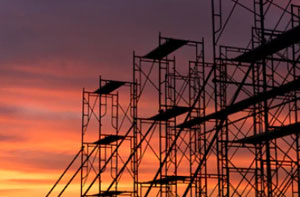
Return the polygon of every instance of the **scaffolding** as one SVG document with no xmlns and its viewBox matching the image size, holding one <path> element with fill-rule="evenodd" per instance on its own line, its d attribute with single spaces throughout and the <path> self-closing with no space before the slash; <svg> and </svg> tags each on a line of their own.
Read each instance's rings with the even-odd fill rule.
<svg viewBox="0 0 300 197">
<path fill-rule="evenodd" d="M 299 120 L 300 94 L 300 7 L 296 1 L 262 0 L 245 1 L 229 0 L 211 0 L 212 15 L 212 37 L 213 51 L 211 60 L 206 59 L 204 40 L 195 41 L 166 37 L 159 35 L 157 47 L 145 55 L 133 54 L 133 77 L 131 82 L 104 80 L 100 77 L 99 88 L 94 91 L 83 90 L 82 117 L 82 143 L 81 149 L 47 195 L 51 195 L 58 186 L 62 185 L 56 196 L 61 196 L 78 175 L 80 179 L 80 196 L 258 196 L 300 196 L 300 124 Z M 229 46 L 226 42 L 230 34 L 235 35 L 231 22 L 236 18 L 236 12 L 245 18 L 248 29 L 243 28 L 235 34 L 246 35 L 245 47 Z M 68 176 L 71 166 L 78 164 L 74 171 Z M 69 180 L 60 184 L 65 176 Z"/>
</svg>

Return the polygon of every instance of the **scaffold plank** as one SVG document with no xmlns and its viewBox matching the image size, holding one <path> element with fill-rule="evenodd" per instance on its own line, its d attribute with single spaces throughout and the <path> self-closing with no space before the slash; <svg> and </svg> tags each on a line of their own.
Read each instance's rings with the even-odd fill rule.
<svg viewBox="0 0 300 197">
<path fill-rule="evenodd" d="M 102 94 L 108 94 L 117 89 L 123 85 L 125 84 L 125 82 L 117 81 L 110 81 L 107 83 L 106 84 L 95 91 L 93 92 L 99 94 L 101 95 Z"/>
<path fill-rule="evenodd" d="M 280 138 L 290 135 L 295 134 L 300 132 L 300 123 L 293 123 L 295 124 L 286 125 L 288 126 L 277 127 L 270 131 L 247 137 L 234 141 L 240 143 L 255 144 L 262 143 L 262 142 Z"/>
<path fill-rule="evenodd" d="M 234 59 L 235 61 L 246 62 L 254 62 L 262 59 L 279 51 L 290 46 L 290 45 L 298 43 L 300 40 L 300 26 L 298 26 L 285 32 L 281 34 L 277 37 L 274 39 L 267 42 L 266 43 L 235 58 Z"/>
<path fill-rule="evenodd" d="M 123 193 L 126 193 L 123 191 L 106 191 L 98 194 L 88 195 L 87 196 L 105 197 L 108 197 L 117 196 Z"/>
<path fill-rule="evenodd" d="M 281 96 L 287 93 L 295 90 L 300 89 L 300 78 L 299 78 L 295 80 L 278 87 L 276 87 L 268 91 L 264 92 L 252 97 L 245 99 L 234 104 L 224 109 L 208 115 L 203 117 L 198 117 L 182 123 L 178 125 L 177 126 L 177 127 L 182 128 L 190 128 L 195 125 L 211 119 L 221 119 L 226 117 L 227 116 L 232 114 L 243 110 L 249 107 L 250 106 L 258 103 L 271 98 L 275 98 L 277 96 Z"/>
<path fill-rule="evenodd" d="M 168 176 L 160 179 L 144 182 L 141 184 L 150 184 L 152 183 L 157 185 L 158 184 L 162 185 L 166 185 L 180 181 L 184 181 L 183 182 L 190 178 L 191 177 L 185 176 Z"/>
<path fill-rule="evenodd" d="M 144 56 L 143 56 L 144 58 L 153 59 L 159 59 L 157 60 L 164 58 L 164 57 L 178 49 L 184 45 L 188 43 L 189 42 L 185 40 L 173 39 L 167 39 L 165 43 L 162 44 Z"/>
<path fill-rule="evenodd" d="M 173 106 L 175 107 L 165 110 L 167 111 L 162 111 L 158 114 L 147 119 L 150 119 L 148 120 L 162 121 L 166 121 L 170 119 L 185 113 L 189 111 L 190 110 L 192 109 L 188 107 L 177 106 Z"/>
<path fill-rule="evenodd" d="M 108 145 L 112 143 L 125 138 L 125 136 L 115 135 L 110 135 L 108 136 L 107 136 L 95 142 L 94 143 L 94 144 L 103 145 Z"/>
</svg>

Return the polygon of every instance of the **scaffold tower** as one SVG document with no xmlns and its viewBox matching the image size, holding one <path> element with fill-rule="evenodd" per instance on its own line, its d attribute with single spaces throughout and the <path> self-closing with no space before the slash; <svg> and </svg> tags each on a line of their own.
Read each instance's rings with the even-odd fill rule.
<svg viewBox="0 0 300 197">
<path fill-rule="evenodd" d="M 157 47 L 146 54 L 133 53 L 132 81 L 103 80 L 100 76 L 98 89 L 91 91 L 83 90 L 82 105 L 82 134 L 81 147 L 78 153 L 46 196 L 62 196 L 67 193 L 67 189 L 79 176 L 80 196 L 130 196 L 134 197 L 153 196 L 167 197 L 180 196 L 255 196 L 259 197 L 287 196 L 300 197 L 300 64 L 300 3 L 296 0 L 283 1 L 277 0 L 211 0 L 212 38 L 212 52 L 207 55 L 204 38 L 195 41 L 163 36 L 159 34 Z M 243 20 L 242 24 L 236 23 Z"/>
</svg>

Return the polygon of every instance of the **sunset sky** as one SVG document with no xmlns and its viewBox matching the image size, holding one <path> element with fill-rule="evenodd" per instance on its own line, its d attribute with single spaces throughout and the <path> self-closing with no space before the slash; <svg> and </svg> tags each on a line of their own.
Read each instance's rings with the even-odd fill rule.
<svg viewBox="0 0 300 197">
<path fill-rule="evenodd" d="M 173 0 L 165 1 L 154 0 L 148 1 L 105 1 L 93 0 L 85 1 L 81 0 L 43 1 L 21 0 L 1 0 L 0 5 L 0 96 L 0 143 L 1 147 L 0 162 L 0 196 L 41 196 L 45 195 L 80 147 L 81 123 L 81 96 L 82 88 L 93 90 L 97 88 L 99 74 L 104 78 L 123 80 L 131 80 L 132 58 L 133 49 L 140 55 L 144 55 L 157 45 L 159 32 L 166 36 L 196 40 L 200 40 L 204 35 L 210 40 L 210 23 L 209 2 Z"/>
<path fill-rule="evenodd" d="M 55 182 L 79 149 L 81 140 L 81 109 L 82 89 L 94 90 L 98 89 L 98 80 L 100 75 L 106 79 L 130 81 L 132 77 L 132 54 L 134 50 L 137 55 L 144 55 L 157 46 L 159 31 L 163 36 L 193 40 L 201 40 L 204 36 L 206 53 L 209 61 L 211 56 L 211 24 L 210 1 L 192 0 L 153 0 L 149 1 L 139 0 L 61 0 L 57 1 L 11 0 L 0 0 L 0 145 L 1 149 L 0 158 L 0 197 L 34 196 L 44 196 Z M 248 15 L 242 15 L 236 12 L 231 22 L 230 27 L 240 26 L 240 30 L 230 33 L 230 28 L 224 31 L 223 43 L 243 47 L 247 44 L 251 28 L 243 20 L 250 19 Z"/>
</svg>

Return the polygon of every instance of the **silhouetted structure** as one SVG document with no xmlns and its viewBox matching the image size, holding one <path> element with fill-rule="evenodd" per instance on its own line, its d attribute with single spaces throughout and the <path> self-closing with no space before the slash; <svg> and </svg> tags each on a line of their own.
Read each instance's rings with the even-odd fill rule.
<svg viewBox="0 0 300 197">
<path fill-rule="evenodd" d="M 83 90 L 82 128 L 82 148 L 47 196 L 52 192 L 79 158 L 78 167 L 58 193 L 60 197 L 76 176 L 80 174 L 81 196 L 300 196 L 300 141 L 299 137 L 300 61 L 300 7 L 291 3 L 294 1 L 282 2 L 257 0 L 249 1 L 212 0 L 213 56 L 211 63 L 205 59 L 203 38 L 200 42 L 159 36 L 159 46 L 144 56 L 133 55 L 133 78 L 131 82 L 124 82 L 100 79 L 99 89 L 91 92 Z M 239 8 L 244 18 L 253 17 L 253 25 L 249 44 L 247 48 L 221 45 L 224 40 L 228 39 L 227 29 L 233 19 L 233 13 Z M 184 71 L 182 66 L 177 65 L 188 62 L 188 68 Z M 173 55 L 181 56 L 182 63 Z M 234 34 L 235 29 L 231 29 L 229 34 Z M 277 21 L 274 16 L 279 16 Z"/>
</svg>

